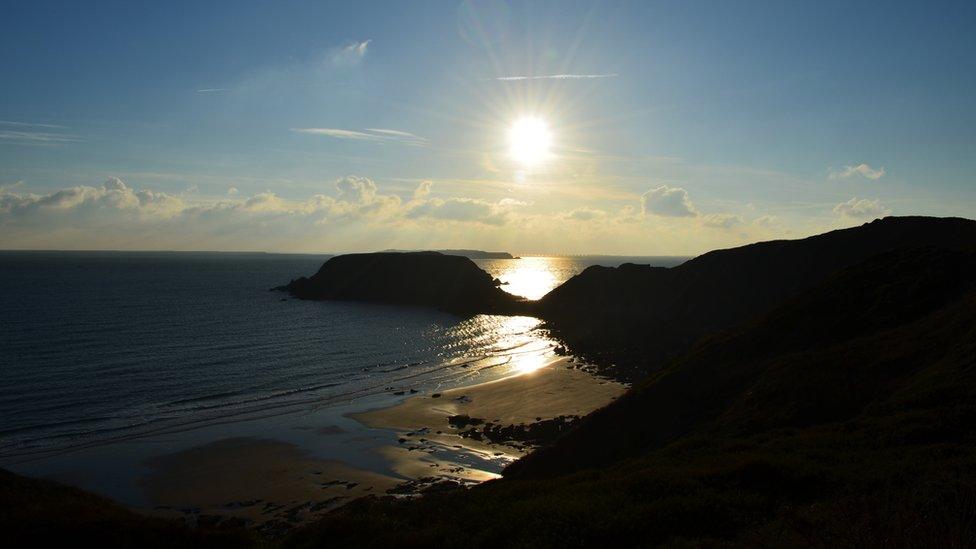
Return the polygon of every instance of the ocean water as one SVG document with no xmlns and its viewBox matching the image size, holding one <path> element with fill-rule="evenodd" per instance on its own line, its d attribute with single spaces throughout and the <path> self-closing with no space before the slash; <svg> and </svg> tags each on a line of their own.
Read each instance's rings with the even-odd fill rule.
<svg viewBox="0 0 976 549">
<path fill-rule="evenodd" d="M 343 302 L 308 302 L 291 299 L 269 288 L 315 272 L 328 256 L 243 253 L 67 252 L 0 252 L 0 465 L 79 448 L 161 432 L 173 432 L 235 419 L 322 407 L 380 394 L 438 390 L 502 377 L 539 366 L 554 348 L 537 318 L 482 315 L 462 317 L 426 309 Z M 514 260 L 483 260 L 476 263 L 503 282 L 505 290 L 534 300 L 591 264 L 615 265 L 629 261 L 672 267 L 684 258 L 580 257 L 530 257 Z"/>
</svg>

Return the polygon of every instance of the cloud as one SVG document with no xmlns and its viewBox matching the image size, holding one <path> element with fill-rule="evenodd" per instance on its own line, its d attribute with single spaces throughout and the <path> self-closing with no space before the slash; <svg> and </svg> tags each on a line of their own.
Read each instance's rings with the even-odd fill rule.
<svg viewBox="0 0 976 549">
<path fill-rule="evenodd" d="M 562 74 L 546 75 L 532 76 L 524 75 L 495 77 L 495 81 L 513 81 L 536 80 L 567 80 L 615 78 L 619 75 L 615 73 L 609 73 L 607 74 Z"/>
<path fill-rule="evenodd" d="M 426 218 L 442 220 L 476 222 L 492 225 L 500 225 L 505 223 L 507 219 L 507 212 L 503 207 L 480 199 L 462 198 L 450 198 L 446 200 L 434 198 L 412 207 L 407 213 L 407 217 L 414 218 Z"/>
<path fill-rule="evenodd" d="M 334 49 L 331 56 L 332 63 L 337 66 L 346 67 L 358 65 L 366 56 L 371 39 L 360 42 L 351 42 L 339 48 Z"/>
<path fill-rule="evenodd" d="M 767 228 L 775 226 L 781 222 L 777 216 L 767 215 L 756 218 L 753 220 L 753 224 L 758 226 Z"/>
<path fill-rule="evenodd" d="M 414 199 L 421 199 L 429 195 L 433 186 L 433 182 L 429 180 L 424 180 L 419 183 L 413 194 Z"/>
<path fill-rule="evenodd" d="M 417 145 L 426 145 L 428 141 L 424 138 L 408 132 L 390 129 L 375 129 L 353 130 L 334 128 L 292 128 L 291 131 L 301 133 L 326 136 L 339 139 L 379 142 L 396 142 Z"/>
<path fill-rule="evenodd" d="M 65 126 L 52 124 L 36 123 L 29 123 L 13 121 L 0 120 L 0 126 L 30 127 L 50 128 L 52 129 L 65 128 Z"/>
<path fill-rule="evenodd" d="M 220 93 L 222 92 L 233 91 L 229 88 L 204 88 L 202 89 L 196 89 L 196 93 L 202 94 L 215 93 Z"/>
<path fill-rule="evenodd" d="M 886 216 L 890 214 L 890 210 L 883 206 L 878 199 L 873 200 L 861 199 L 854 197 L 847 201 L 836 205 L 833 210 L 835 213 L 844 217 L 859 219 L 873 219 Z"/>
<path fill-rule="evenodd" d="M 339 192 L 339 199 L 350 202 L 367 204 L 372 202 L 376 196 L 377 190 L 377 186 L 370 178 L 352 175 L 337 179 L 335 184 L 336 188 Z"/>
<path fill-rule="evenodd" d="M 728 229 L 744 223 L 744 220 L 739 215 L 720 213 L 716 213 L 714 214 L 706 214 L 701 217 L 701 220 L 704 225 L 708 227 Z"/>
<path fill-rule="evenodd" d="M 881 167 L 876 170 L 864 162 L 855 166 L 844 166 L 841 170 L 833 171 L 829 174 L 830 179 L 847 179 L 855 176 L 859 176 L 871 180 L 878 180 L 886 174 L 885 168 Z"/>
<path fill-rule="evenodd" d="M 64 126 L 49 124 L 31 123 L 8 121 L 0 121 L 0 144 L 27 145 L 59 145 L 84 141 L 81 137 L 61 132 L 54 132 L 46 130 L 64 128 Z M 36 130 L 30 128 L 42 128 L 43 130 Z"/>
<path fill-rule="evenodd" d="M 108 177 L 101 187 L 79 186 L 59 190 L 45 195 L 13 193 L 5 189 L 0 189 L 0 213 L 19 216 L 29 216 L 37 213 L 74 211 L 93 217 L 97 217 L 106 211 L 130 214 L 142 219 L 153 218 L 170 218 L 180 213 L 186 205 L 176 196 L 146 190 L 136 191 L 127 186 L 122 180 L 116 177 Z"/>
<path fill-rule="evenodd" d="M 602 210 L 594 209 L 586 207 L 579 207 L 565 214 L 567 218 L 578 221 L 589 221 L 606 217 L 606 212 Z"/>
<path fill-rule="evenodd" d="M 263 225 L 278 224 L 298 227 L 294 223 L 304 223 L 306 232 L 325 223 L 341 224 L 354 222 L 395 224 L 410 220 L 423 219 L 501 225 L 507 221 L 509 214 L 525 203 L 509 199 L 493 202 L 464 197 L 428 198 L 431 183 L 427 180 L 421 183 L 410 202 L 404 204 L 397 195 L 382 194 L 373 180 L 364 176 L 350 175 L 334 181 L 335 195 L 316 194 L 305 200 L 290 200 L 268 191 L 242 199 L 207 200 L 199 198 L 192 204 L 175 195 L 147 190 L 134 190 L 118 177 L 110 177 L 100 186 L 77 186 L 42 194 L 14 192 L 8 188 L 0 188 L 0 227 L 29 225 L 37 230 L 53 230 L 68 226 L 95 229 L 113 227 L 123 232 L 130 222 L 141 221 L 144 228 L 153 223 L 172 222 L 181 228 L 194 224 L 223 222 L 224 228 L 213 227 L 223 234 L 231 228 L 260 218 Z"/>
<path fill-rule="evenodd" d="M 687 192 L 682 188 L 662 185 L 644 193 L 641 197 L 641 210 L 646 215 L 655 215 L 669 217 L 693 217 L 699 214 L 690 200 Z"/>
</svg>

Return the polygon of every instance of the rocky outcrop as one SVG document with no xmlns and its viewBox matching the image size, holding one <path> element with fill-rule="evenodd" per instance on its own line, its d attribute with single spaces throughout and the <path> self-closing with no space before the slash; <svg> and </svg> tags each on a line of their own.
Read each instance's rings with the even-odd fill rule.
<svg viewBox="0 0 976 549">
<path fill-rule="evenodd" d="M 463 313 L 514 313 L 521 307 L 521 300 L 499 289 L 492 277 L 467 258 L 433 252 L 400 253 L 383 252 L 375 253 L 342 255 L 331 258 L 312 276 L 299 278 L 280 288 L 301 299 L 322 300 L 351 300 L 434 307 L 445 311 Z"/>
</svg>

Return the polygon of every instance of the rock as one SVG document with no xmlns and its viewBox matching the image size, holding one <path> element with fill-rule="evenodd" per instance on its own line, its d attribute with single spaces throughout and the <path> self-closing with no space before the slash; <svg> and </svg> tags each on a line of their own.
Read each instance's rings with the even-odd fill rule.
<svg viewBox="0 0 976 549">
<path fill-rule="evenodd" d="M 451 312 L 515 313 L 523 309 L 523 300 L 505 292 L 496 286 L 491 276 L 466 257 L 429 252 L 412 253 L 382 253 L 337 255 L 325 262 L 316 274 L 308 278 L 298 278 L 279 288 L 300 299 L 321 300 L 353 300 L 436 307 Z"/>
<path fill-rule="evenodd" d="M 448 417 L 448 422 L 451 426 L 458 429 L 462 429 L 470 425 L 472 426 L 484 424 L 484 420 L 479 418 L 473 418 L 467 415 L 462 414 Z"/>
</svg>

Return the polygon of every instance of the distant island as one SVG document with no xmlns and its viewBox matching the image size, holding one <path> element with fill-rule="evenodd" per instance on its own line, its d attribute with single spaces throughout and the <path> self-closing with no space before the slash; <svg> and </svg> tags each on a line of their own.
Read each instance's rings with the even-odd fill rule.
<svg viewBox="0 0 976 549">
<path fill-rule="evenodd" d="M 514 256 L 507 252 L 489 251 L 466 249 L 450 249 L 428 250 L 408 250 L 388 249 L 379 253 L 414 253 L 427 251 L 450 255 L 466 257 L 470 259 L 519 259 L 519 257 Z"/>
<path fill-rule="evenodd" d="M 276 289 L 285 291 L 300 299 L 319 300 L 356 300 L 432 307 L 451 312 L 466 313 L 485 312 L 507 314 L 519 312 L 522 300 L 499 289 L 499 283 L 467 257 L 436 252 L 380 252 L 375 253 L 339 255 L 331 258 L 311 277 L 302 277 Z"/>
</svg>

